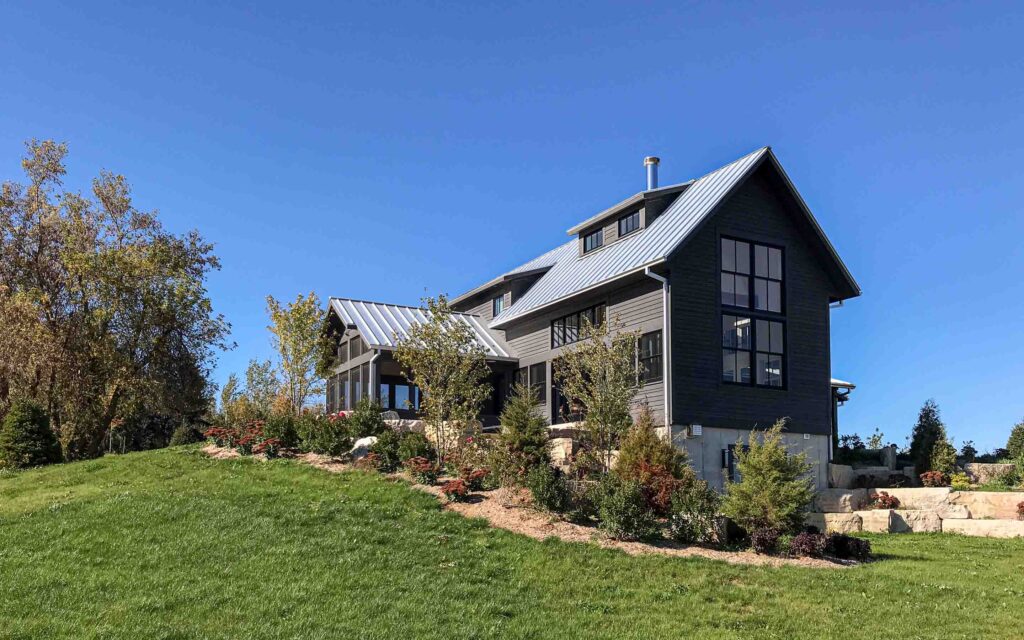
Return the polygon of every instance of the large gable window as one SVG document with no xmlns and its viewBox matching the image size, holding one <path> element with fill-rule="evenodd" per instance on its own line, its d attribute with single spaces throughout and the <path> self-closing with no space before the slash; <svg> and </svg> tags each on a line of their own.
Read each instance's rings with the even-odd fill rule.
<svg viewBox="0 0 1024 640">
<path fill-rule="evenodd" d="M 783 249 L 776 247 L 727 238 L 721 238 L 721 303 L 725 308 L 722 315 L 722 380 L 728 383 L 780 388 L 785 387 L 786 343 L 783 314 L 784 278 Z"/>
</svg>

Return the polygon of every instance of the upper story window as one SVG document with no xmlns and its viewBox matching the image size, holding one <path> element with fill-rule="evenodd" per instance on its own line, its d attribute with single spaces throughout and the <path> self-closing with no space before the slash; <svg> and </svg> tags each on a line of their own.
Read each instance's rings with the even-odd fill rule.
<svg viewBox="0 0 1024 640">
<path fill-rule="evenodd" d="M 600 247 L 603 245 L 603 229 L 600 228 L 595 231 L 588 234 L 583 238 L 583 248 L 584 254 Z"/>
<path fill-rule="evenodd" d="M 348 361 L 349 357 L 348 350 L 348 342 L 341 342 L 338 347 L 337 353 L 340 363 L 344 363 Z"/>
<path fill-rule="evenodd" d="M 641 383 L 646 383 L 659 381 L 663 378 L 662 356 L 662 334 L 660 330 L 641 335 L 638 344 L 638 373 Z"/>
<path fill-rule="evenodd" d="M 782 248 L 727 238 L 721 238 L 721 304 L 729 309 L 722 314 L 722 332 L 723 382 L 780 388 L 785 387 L 786 343 L 784 318 L 780 317 L 784 310 L 784 261 Z"/>
<path fill-rule="evenodd" d="M 621 237 L 626 235 L 640 228 L 640 214 L 639 210 L 624 216 L 618 220 L 618 235 Z"/>
<path fill-rule="evenodd" d="M 492 316 L 496 317 L 504 310 L 505 306 L 505 299 L 503 294 L 492 299 Z"/>
<path fill-rule="evenodd" d="M 551 339 L 552 349 L 577 342 L 583 337 L 583 330 L 587 323 L 593 326 L 603 323 L 606 315 L 605 304 L 601 303 L 583 310 L 557 319 L 552 322 L 552 335 Z"/>
<path fill-rule="evenodd" d="M 349 342 L 349 359 L 355 359 L 365 352 L 363 341 L 358 337 L 354 337 Z"/>
<path fill-rule="evenodd" d="M 779 248 L 727 238 L 721 238 L 721 301 L 723 305 L 746 308 L 775 313 L 783 313 L 783 250 Z"/>
</svg>

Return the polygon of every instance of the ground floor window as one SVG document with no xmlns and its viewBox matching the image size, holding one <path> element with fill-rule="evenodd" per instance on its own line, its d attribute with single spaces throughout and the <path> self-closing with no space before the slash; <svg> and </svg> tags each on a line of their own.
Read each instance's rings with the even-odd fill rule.
<svg viewBox="0 0 1024 640">
<path fill-rule="evenodd" d="M 547 379 L 546 362 L 542 362 L 518 369 L 515 374 L 515 383 L 530 388 L 540 403 L 545 403 L 547 399 L 546 397 Z"/>
<path fill-rule="evenodd" d="M 383 408 L 387 410 L 418 410 L 420 405 L 420 396 L 418 388 L 404 378 L 396 376 L 381 376 L 381 381 L 379 389 L 379 399 Z"/>
</svg>

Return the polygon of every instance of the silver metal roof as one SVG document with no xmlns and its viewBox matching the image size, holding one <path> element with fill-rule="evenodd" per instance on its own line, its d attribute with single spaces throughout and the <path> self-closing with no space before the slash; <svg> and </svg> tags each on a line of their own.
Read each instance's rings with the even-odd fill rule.
<svg viewBox="0 0 1024 640">
<path fill-rule="evenodd" d="M 410 327 L 415 324 L 429 321 L 430 312 L 422 308 L 341 298 L 330 298 L 330 307 L 345 325 L 355 327 L 370 347 L 376 349 L 394 349 L 400 339 L 406 338 Z M 474 333 L 476 341 L 484 350 L 488 357 L 499 359 L 513 359 L 504 341 L 493 334 L 476 315 L 461 313 L 452 313 L 452 319 L 470 326 Z"/>
<path fill-rule="evenodd" d="M 578 294 L 665 261 L 670 254 L 731 191 L 766 154 L 770 154 L 769 147 L 764 147 L 694 181 L 653 223 L 642 232 L 610 244 L 584 256 L 578 255 L 578 251 L 563 250 L 571 244 L 575 250 L 575 240 L 556 250 L 557 262 L 521 298 L 491 321 L 490 327 L 497 328 L 507 325 L 510 321 L 553 304 L 564 298 Z"/>
<path fill-rule="evenodd" d="M 634 205 L 642 201 L 646 197 L 654 197 L 667 194 L 671 196 L 670 191 L 680 191 L 694 182 L 692 180 L 687 182 L 658 188 L 640 192 L 606 209 L 575 225 L 566 231 L 569 235 L 573 235 L 577 234 L 586 228 L 604 220 L 618 213 L 629 206 Z"/>
</svg>

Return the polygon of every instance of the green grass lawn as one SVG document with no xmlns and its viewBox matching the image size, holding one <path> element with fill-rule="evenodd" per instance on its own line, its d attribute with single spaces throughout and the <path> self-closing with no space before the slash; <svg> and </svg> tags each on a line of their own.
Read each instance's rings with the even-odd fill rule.
<svg viewBox="0 0 1024 640">
<path fill-rule="evenodd" d="M 435 498 L 367 473 L 334 475 L 289 461 L 209 460 L 193 447 L 133 454 L 0 476 L 0 637 L 149 638 L 239 637 L 302 638 L 671 638 L 704 636 L 718 638 L 1019 638 L 1024 636 L 1024 543 L 937 535 L 876 536 L 871 539 L 882 560 L 849 570 L 744 567 L 700 559 L 631 556 L 590 545 L 534 541 L 441 511 Z"/>
</svg>

